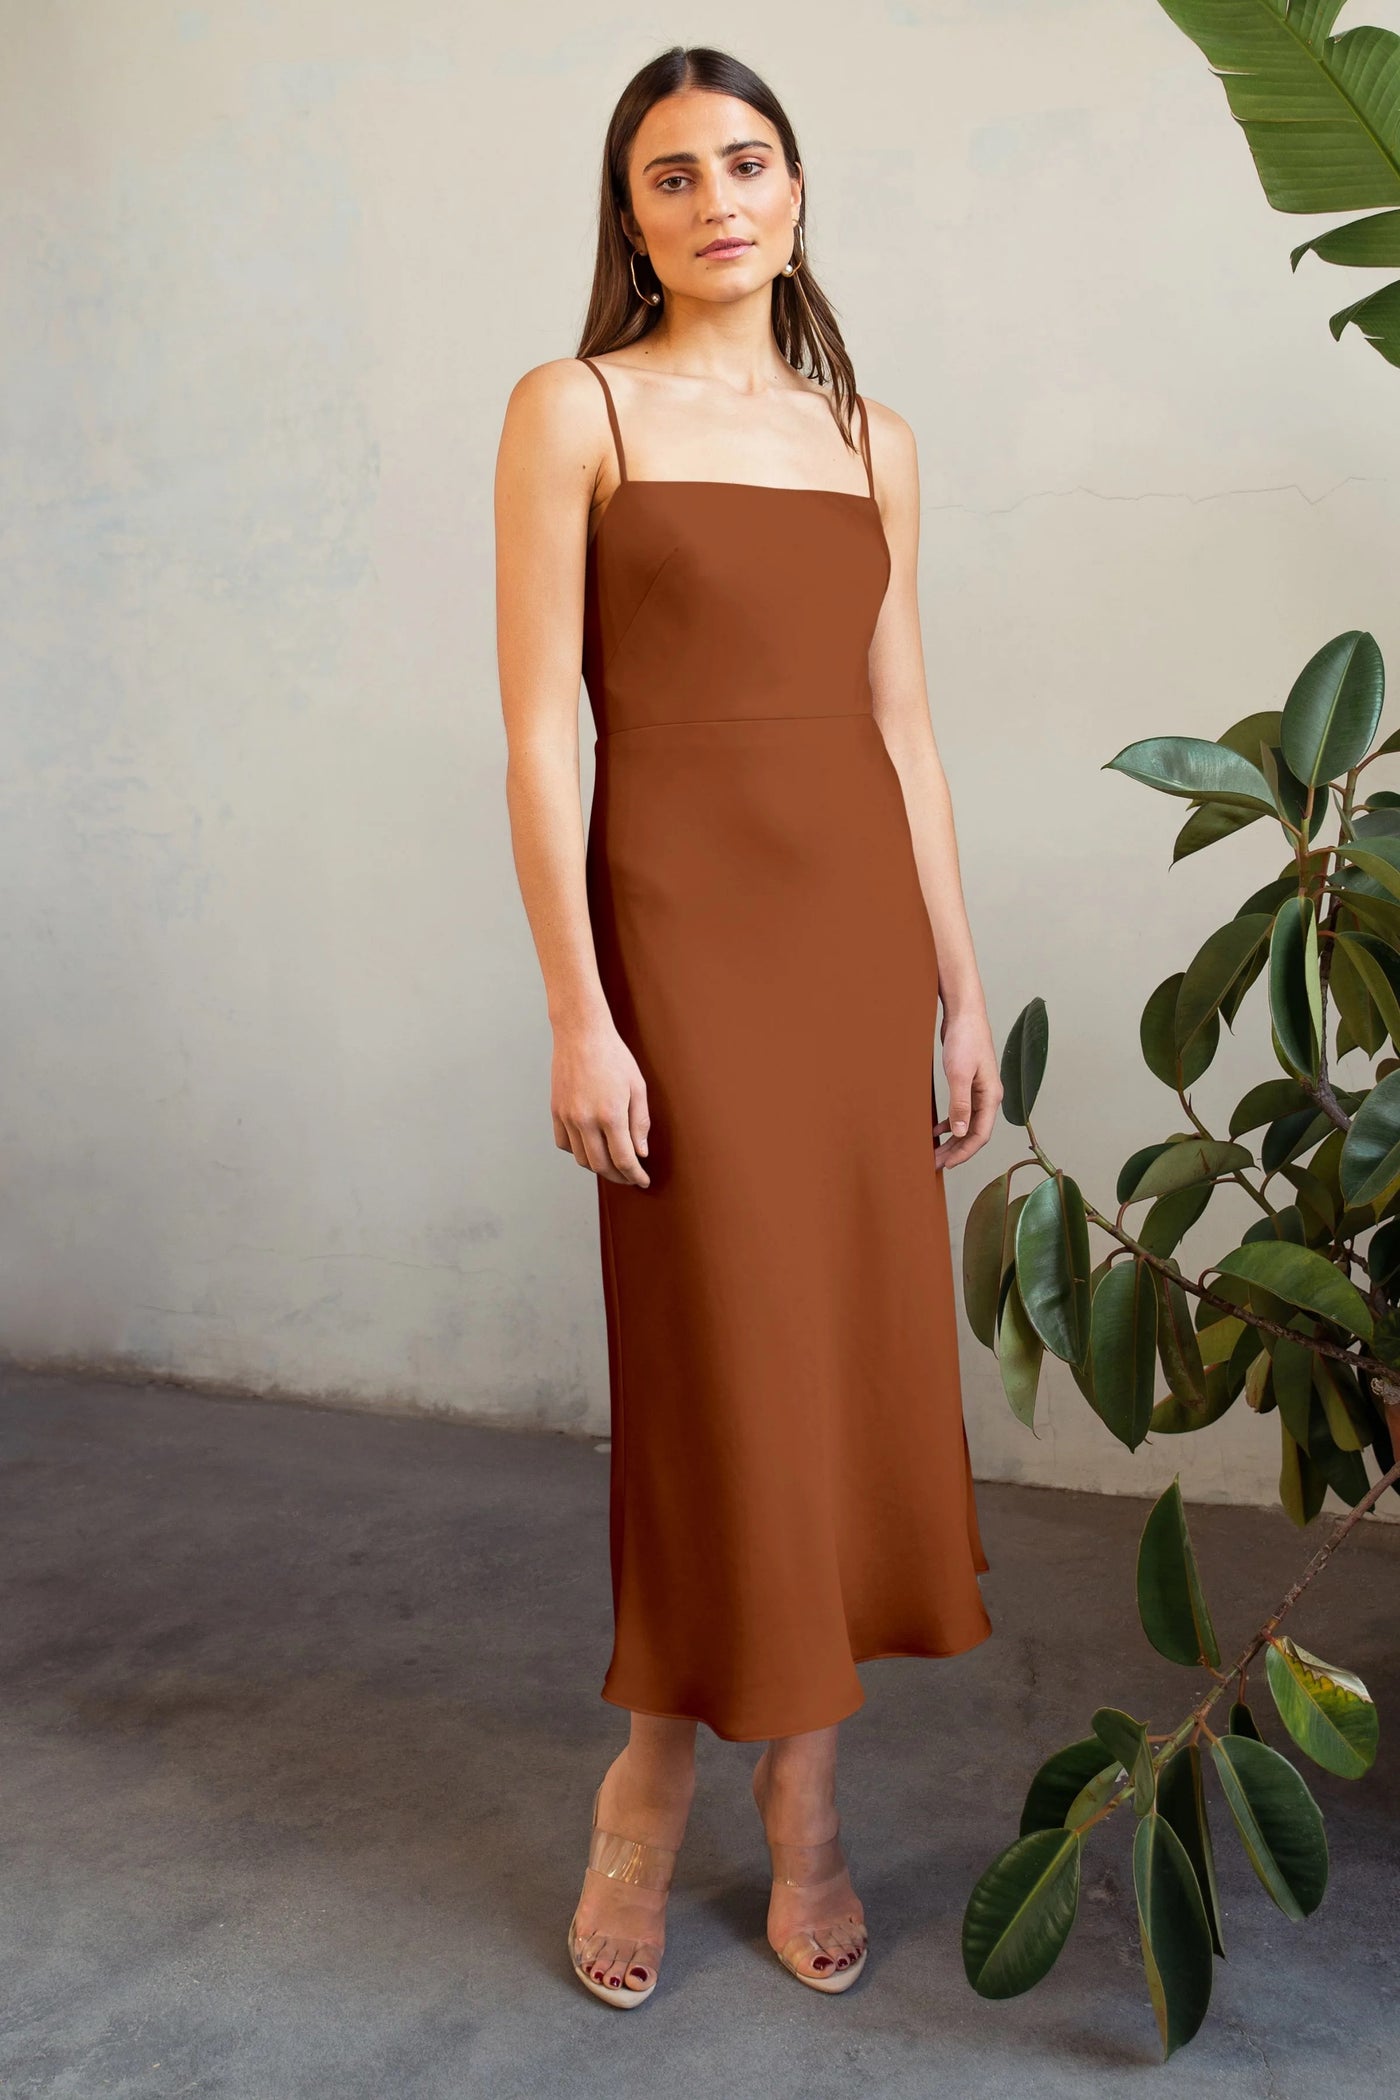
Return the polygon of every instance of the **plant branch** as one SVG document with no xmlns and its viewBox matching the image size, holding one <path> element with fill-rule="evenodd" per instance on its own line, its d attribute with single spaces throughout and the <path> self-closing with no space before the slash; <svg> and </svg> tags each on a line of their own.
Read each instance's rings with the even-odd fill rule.
<svg viewBox="0 0 1400 2100">
<path fill-rule="evenodd" d="M 1354 1370 L 1363 1369 L 1375 1377 L 1390 1377 L 1388 1367 L 1363 1352 L 1358 1353 L 1320 1337 L 1308 1336 L 1257 1313 L 1181 1273 L 1167 1260 L 1151 1251 L 1080 1194 L 1087 1217 L 1143 1262 L 1158 1270 L 1183 1289 L 1225 1313 L 1278 1338 L 1290 1340 L 1315 1352 L 1346 1363 Z M 1026 1126 L 1037 1162 L 1051 1177 L 1059 1171 L 1038 1143 L 1028 1122 Z"/>
<path fill-rule="evenodd" d="M 1358 1523 L 1371 1510 L 1388 1487 L 1400 1480 L 1400 1461 L 1396 1462 L 1340 1520 L 1259 1630 L 1247 1644 L 1231 1669 L 1222 1676 L 1179 1726 L 1161 1739 L 1161 1748 L 1153 1756 L 1154 1771 L 1159 1769 L 1197 1727 L 1210 1735 L 1204 1720 L 1235 1678 L 1243 1679 L 1244 1673 L 1287 1613 L 1291 1610 L 1317 1575 L 1324 1569 Z M 1133 1795 L 1134 1787 L 1130 1778 L 1103 1807 L 1078 1827 L 1081 1836 Z"/>
</svg>

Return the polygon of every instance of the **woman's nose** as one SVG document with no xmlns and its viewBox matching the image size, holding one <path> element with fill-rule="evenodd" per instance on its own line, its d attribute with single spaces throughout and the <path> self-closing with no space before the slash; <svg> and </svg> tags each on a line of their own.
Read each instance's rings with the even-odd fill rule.
<svg viewBox="0 0 1400 2100">
<path fill-rule="evenodd" d="M 703 183 L 698 193 L 699 202 L 702 215 L 706 220 L 725 218 L 733 215 L 733 203 L 723 178 L 715 177 Z"/>
</svg>

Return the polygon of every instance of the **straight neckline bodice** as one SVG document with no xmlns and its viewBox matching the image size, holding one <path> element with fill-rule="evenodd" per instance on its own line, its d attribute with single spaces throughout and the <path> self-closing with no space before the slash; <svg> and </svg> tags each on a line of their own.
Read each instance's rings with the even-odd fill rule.
<svg viewBox="0 0 1400 2100">
<path fill-rule="evenodd" d="M 891 555 L 877 498 L 869 441 L 868 412 L 863 398 L 858 394 L 854 397 L 860 409 L 861 449 L 868 484 L 866 493 L 807 486 L 747 482 L 730 478 L 636 477 L 628 473 L 621 429 L 611 388 L 600 366 L 589 357 L 579 359 L 593 372 L 603 392 L 617 459 L 619 482 L 586 546 L 590 555 L 600 539 L 605 521 L 622 493 L 628 486 L 762 490 L 765 494 L 815 496 L 862 503 L 874 510 L 887 560 Z"/>
<path fill-rule="evenodd" d="M 856 503 L 873 509 L 887 548 L 888 544 L 877 498 L 871 493 L 794 485 L 756 483 L 725 478 L 657 477 L 636 477 L 629 474 L 621 480 L 609 500 L 587 545 L 587 552 L 591 554 L 601 538 L 605 524 L 619 499 L 628 488 L 706 488 L 760 491 L 765 494 L 795 496 L 814 496 Z"/>
</svg>

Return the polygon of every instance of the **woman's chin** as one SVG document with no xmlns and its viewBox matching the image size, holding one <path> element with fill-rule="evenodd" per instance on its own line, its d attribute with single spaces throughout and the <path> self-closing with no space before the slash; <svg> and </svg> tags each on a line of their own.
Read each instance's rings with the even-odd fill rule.
<svg viewBox="0 0 1400 2100">
<path fill-rule="evenodd" d="M 676 289 L 702 303 L 724 304 L 735 303 L 769 288 L 772 278 L 750 268 L 742 271 L 735 265 L 709 273 L 692 283 Z"/>
</svg>

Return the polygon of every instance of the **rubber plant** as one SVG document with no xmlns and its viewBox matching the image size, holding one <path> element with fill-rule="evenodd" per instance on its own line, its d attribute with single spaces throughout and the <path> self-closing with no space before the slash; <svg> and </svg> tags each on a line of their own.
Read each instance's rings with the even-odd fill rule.
<svg viewBox="0 0 1400 2100">
<path fill-rule="evenodd" d="M 1280 1500 L 1299 1528 L 1316 1521 L 1329 1486 L 1348 1507 L 1333 1533 L 1227 1669 L 1195 1561 L 1178 1477 L 1151 1507 L 1140 1541 L 1135 1583 L 1141 1628 L 1160 1654 L 1211 1679 L 1183 1719 L 1162 1734 L 1114 1706 L 1093 1712 L 1088 1734 L 1053 1754 L 1032 1777 L 1015 1841 L 985 1870 L 968 1900 L 961 1939 L 967 1978 L 984 1997 L 1012 1996 L 1041 1981 L 1055 1961 L 1075 1918 L 1083 1851 L 1092 1828 L 1130 1803 L 1137 1820 L 1132 1859 L 1143 1961 L 1165 2056 L 1198 2031 L 1224 1941 L 1204 1780 L 1208 1761 L 1244 1850 L 1269 1896 L 1296 1922 L 1322 1901 L 1329 1865 L 1323 1817 L 1300 1769 L 1262 1736 L 1247 1694 L 1256 1661 L 1282 1729 L 1307 1758 L 1340 1777 L 1361 1778 L 1377 1754 L 1378 1712 L 1363 1682 L 1349 1669 L 1311 1654 L 1281 1629 L 1287 1613 L 1386 1489 L 1400 1490 L 1400 818 L 1400 794 L 1368 787 L 1373 764 L 1400 749 L 1400 732 L 1377 743 L 1385 682 L 1381 654 L 1370 634 L 1349 631 L 1324 644 L 1298 676 L 1283 707 L 1238 720 L 1217 740 L 1162 735 L 1128 745 L 1107 767 L 1191 805 L 1174 845 L 1177 861 L 1255 823 L 1280 829 L 1288 858 L 1146 1001 L 1139 1036 L 1148 1070 L 1174 1094 L 1186 1124 L 1132 1152 L 1118 1175 L 1113 1208 L 1096 1207 L 1038 1140 L 1032 1115 L 1049 1058 L 1046 1004 L 1034 998 L 1013 1024 L 1002 1055 L 1003 1115 L 1026 1131 L 1029 1150 L 974 1199 L 963 1238 L 963 1297 L 975 1336 L 996 1352 L 1009 1405 L 1031 1427 L 1046 1352 L 1062 1361 L 1106 1429 L 1132 1451 L 1150 1435 L 1198 1435 L 1242 1403 L 1278 1438 Z M 1250 1087 L 1217 1132 L 1191 1096 L 1254 985 L 1279 1073 Z M 1238 1189 L 1259 1214 L 1216 1260 L 1188 1276 L 1175 1251 L 1224 1186 Z M 1370 1085 L 1342 1087 L 1331 1063 L 1355 1049 L 1374 1067 Z M 1209 1718 L 1228 1691 L 1232 1702 L 1218 1731 Z M 1029 1190 L 1013 1187 L 1025 1168 L 1041 1170 Z M 1091 1232 L 1108 1242 L 1095 1263 Z"/>
<path fill-rule="evenodd" d="M 1045 1352 L 1062 1360 L 1106 1429 L 1133 1451 L 1150 1435 L 1200 1434 L 1241 1402 L 1278 1434 L 1280 1501 L 1300 1529 L 1316 1522 L 1329 1487 L 1349 1509 L 1230 1667 L 1225 1668 L 1190 1540 L 1178 1476 L 1152 1507 L 1140 1540 L 1135 1581 L 1140 1625 L 1159 1653 L 1211 1680 L 1184 1718 L 1164 1733 L 1116 1707 L 1097 1708 L 1085 1736 L 1051 1755 L 1030 1780 L 1017 1836 L 977 1881 L 964 1912 L 962 1946 L 967 1979 L 984 1997 L 1008 1997 L 1036 1985 L 1052 1968 L 1076 1917 L 1083 1850 L 1092 1828 L 1131 1803 L 1138 1938 L 1165 2058 L 1199 2031 L 1224 1941 L 1205 1777 L 1211 1771 L 1245 1854 L 1272 1901 L 1296 1923 L 1321 1903 L 1329 1871 L 1324 1820 L 1299 1765 L 1263 1740 L 1247 1692 L 1257 1662 L 1278 1722 L 1303 1756 L 1339 1778 L 1360 1779 L 1374 1763 L 1380 1733 L 1375 1703 L 1355 1673 L 1311 1654 L 1281 1629 L 1285 1616 L 1383 1494 L 1400 1488 L 1400 793 L 1370 785 L 1373 763 L 1400 750 L 1400 732 L 1378 741 L 1385 688 L 1380 647 L 1356 629 L 1329 639 L 1302 669 L 1282 708 L 1246 715 L 1215 740 L 1161 736 L 1129 744 L 1107 766 L 1188 804 L 1174 862 L 1260 822 L 1281 829 L 1286 861 L 1147 1001 L 1139 1032 L 1147 1068 L 1175 1094 L 1187 1125 L 1134 1151 L 1119 1173 L 1112 1212 L 1095 1207 L 1037 1140 L 1031 1117 L 1049 1054 L 1046 1005 L 1034 998 L 1013 1025 L 1002 1056 L 1003 1115 L 1026 1130 L 1030 1153 L 978 1194 L 964 1232 L 964 1298 L 974 1334 L 996 1353 L 1009 1405 L 1031 1427 Z M 1400 38 L 1370 26 L 1331 36 L 1343 0 L 1158 0 L 1208 57 L 1244 131 L 1270 203 L 1284 212 L 1370 210 L 1294 248 L 1339 266 L 1400 267 Z M 1256 982 L 1277 1072 L 1246 1090 L 1223 1133 L 1209 1129 L 1190 1095 Z M 1259 1211 L 1237 1242 L 1193 1277 L 1182 1271 L 1175 1249 L 1227 1184 Z M 1400 365 L 1400 280 L 1334 314 L 1334 338 L 1353 322 L 1387 360 Z M 1340 1086 L 1331 1065 L 1354 1050 L 1373 1068 L 1367 1085 Z M 1022 1167 L 1043 1170 L 1030 1190 L 1012 1193 Z M 1109 1241 L 1095 1266 L 1091 1229 Z M 1208 1718 L 1231 1694 L 1219 1731 Z"/>
</svg>

